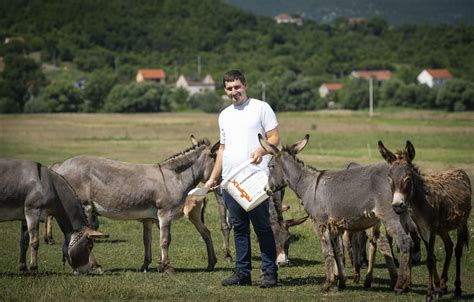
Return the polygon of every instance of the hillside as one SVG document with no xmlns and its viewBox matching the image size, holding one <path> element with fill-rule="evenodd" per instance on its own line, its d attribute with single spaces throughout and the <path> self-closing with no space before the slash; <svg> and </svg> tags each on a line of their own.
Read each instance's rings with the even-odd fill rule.
<svg viewBox="0 0 474 302">
<path fill-rule="evenodd" d="M 429 24 L 433 25 L 440 24 L 474 24 L 474 2 L 469 0 L 400 0 L 396 1 L 390 0 L 360 0 L 356 1 L 350 0 L 284 0 L 280 1 L 268 0 L 225 0 L 228 3 L 262 16 L 275 16 L 281 13 L 298 14 L 318 22 L 328 23 L 339 17 L 363 17 L 367 18 L 376 16 L 385 18 L 389 24 L 393 25 L 412 24 Z"/>
<path fill-rule="evenodd" d="M 163 68 L 166 72 L 166 80 L 171 86 L 181 73 L 192 79 L 199 79 L 208 74 L 219 80 L 224 71 L 235 68 L 242 69 L 249 77 L 251 95 L 261 95 L 264 85 L 271 105 L 280 110 L 308 110 L 323 107 L 325 102 L 318 100 L 318 88 L 324 81 L 344 82 L 352 71 L 358 69 L 387 69 L 393 71 L 396 79 L 407 85 L 416 84 L 416 75 L 426 68 L 446 68 L 458 79 L 474 82 L 474 53 L 472 47 L 474 40 L 474 26 L 446 25 L 427 26 L 405 25 L 392 27 L 381 17 L 368 18 L 367 23 L 352 25 L 340 19 L 328 24 L 323 24 L 309 20 L 302 26 L 276 24 L 272 18 L 259 16 L 230 5 L 221 0 L 144 0 L 84 1 L 66 0 L 30 0 L 12 1 L 0 0 L 0 38 L 21 37 L 24 43 L 0 44 L 0 56 L 4 57 L 5 67 L 0 84 L 0 112 L 5 104 L 19 103 L 14 111 L 23 110 L 26 101 L 42 95 L 47 81 L 62 81 L 66 90 L 71 81 L 96 78 L 101 81 L 107 76 L 107 83 L 96 96 L 77 96 L 77 104 L 68 107 L 58 106 L 53 110 L 99 110 L 112 87 L 132 83 L 139 68 Z M 23 54 L 34 53 L 40 54 L 38 63 L 46 63 L 56 67 L 42 79 L 31 62 L 25 60 Z M 86 97 L 100 98 L 92 109 L 83 103 Z M 431 106 L 436 98 L 431 96 L 422 106 Z M 410 91 L 410 98 L 427 94 Z M 32 81 L 39 84 L 32 90 L 26 85 Z M 160 105 L 139 108 L 155 108 L 170 109 Z M 44 106 L 36 106 L 34 110 L 44 110 Z M 196 65 L 199 57 L 200 69 Z M 122 96 L 126 92 L 115 92 Z"/>
</svg>

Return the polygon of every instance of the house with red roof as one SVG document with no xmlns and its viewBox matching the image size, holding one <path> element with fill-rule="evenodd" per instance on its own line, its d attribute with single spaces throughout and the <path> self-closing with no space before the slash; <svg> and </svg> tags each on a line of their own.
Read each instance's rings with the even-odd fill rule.
<svg viewBox="0 0 474 302">
<path fill-rule="evenodd" d="M 424 84 L 432 88 L 435 86 L 437 86 L 441 85 L 447 81 L 452 79 L 453 77 L 450 72 L 446 69 L 424 69 L 417 77 L 417 79 L 420 84 Z"/>
<path fill-rule="evenodd" d="M 325 97 L 326 97 L 332 93 L 333 93 L 343 88 L 341 83 L 323 83 L 319 88 L 319 95 L 324 98 Z"/>
<path fill-rule="evenodd" d="M 176 88 L 181 88 L 187 90 L 190 96 L 197 93 L 203 93 L 207 91 L 214 91 L 215 89 L 215 82 L 212 77 L 212 76 L 208 74 L 202 81 L 193 81 L 187 78 L 183 75 L 180 75 L 175 85 Z"/>
<path fill-rule="evenodd" d="M 137 82 L 148 81 L 152 81 L 160 83 L 165 83 L 165 81 L 166 75 L 164 70 L 162 69 L 139 69 L 136 76 L 136 80 Z"/>
<path fill-rule="evenodd" d="M 349 75 L 353 78 L 361 78 L 366 80 L 370 80 L 371 78 L 376 79 L 376 80 L 381 82 L 390 80 L 392 76 L 392 72 L 388 70 L 355 70 Z"/>
</svg>

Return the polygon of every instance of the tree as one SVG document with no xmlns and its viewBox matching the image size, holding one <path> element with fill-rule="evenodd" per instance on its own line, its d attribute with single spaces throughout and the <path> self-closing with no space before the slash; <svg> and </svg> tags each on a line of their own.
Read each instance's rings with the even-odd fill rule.
<svg viewBox="0 0 474 302">
<path fill-rule="evenodd" d="M 463 111 L 467 110 L 469 111 L 474 110 L 474 83 L 463 80 L 458 79 L 454 79 L 445 83 L 439 90 L 436 100 L 436 104 L 443 109 L 450 111 Z"/>
<path fill-rule="evenodd" d="M 168 97 L 169 91 L 165 85 L 151 82 L 141 82 L 139 83 L 133 82 L 129 84 L 119 84 L 114 86 L 114 87 L 106 98 L 103 110 L 106 112 L 156 112 L 169 111 Z"/>
<path fill-rule="evenodd" d="M 203 93 L 196 93 L 190 97 L 189 102 L 194 110 L 195 109 L 201 110 L 207 113 L 216 113 L 222 110 L 228 102 L 219 96 L 219 95 L 212 91 L 208 91 Z"/>
<path fill-rule="evenodd" d="M 100 111 L 103 107 L 106 98 L 109 93 L 117 82 L 117 76 L 109 71 L 105 70 L 101 70 L 103 71 L 94 72 L 88 80 L 86 80 L 84 91 L 84 105 L 81 111 L 88 112 L 95 112 Z"/>
<path fill-rule="evenodd" d="M 64 81 L 51 84 L 44 89 L 39 97 L 29 100 L 25 105 L 25 112 L 79 112 L 83 105 L 83 94 L 81 90 L 77 88 L 71 83 Z"/>
</svg>

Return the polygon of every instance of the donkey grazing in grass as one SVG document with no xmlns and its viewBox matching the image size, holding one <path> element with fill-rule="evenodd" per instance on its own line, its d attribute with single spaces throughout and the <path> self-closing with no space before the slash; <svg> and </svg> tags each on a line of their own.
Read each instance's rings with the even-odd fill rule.
<svg viewBox="0 0 474 302">
<path fill-rule="evenodd" d="M 81 201 L 89 210 L 89 215 L 100 215 L 113 219 L 138 220 L 143 223 L 143 236 L 145 251 L 144 261 L 140 271 L 147 271 L 152 258 L 151 252 L 152 230 L 153 223 L 157 223 L 160 231 L 161 256 L 157 266 L 158 271 L 175 272 L 169 260 L 168 252 L 171 237 L 170 229 L 173 218 L 181 214 L 188 192 L 200 182 L 206 181 L 209 177 L 214 164 L 219 142 L 212 146 L 208 140 L 198 141 L 191 135 L 192 147 L 167 159 L 159 164 L 136 164 L 89 156 L 80 156 L 69 159 L 56 168 L 58 173 L 64 176 L 70 183 L 76 191 Z M 207 270 L 213 270 L 217 261 L 211 241 L 201 233 L 206 242 L 208 255 L 208 265 Z"/>
<path fill-rule="evenodd" d="M 339 171 L 323 170 L 318 170 L 306 165 L 295 156 L 307 145 L 309 134 L 304 139 L 290 146 L 284 147 L 282 151 L 259 136 L 259 141 L 263 148 L 273 156 L 269 163 L 270 175 L 266 190 L 270 194 L 288 185 L 303 202 L 305 210 L 313 219 L 315 231 L 319 234 L 325 259 L 326 275 L 326 280 L 322 290 L 329 290 L 335 281 L 332 262 L 335 255 L 338 272 L 338 287 L 341 291 L 345 286 L 345 277 L 342 259 L 341 236 L 344 230 L 354 231 L 367 229 L 382 221 L 389 233 L 397 239 L 401 255 L 398 276 L 387 241 L 380 236 L 377 241 L 385 258 L 391 279 L 391 283 L 396 292 L 402 292 L 408 289 L 411 280 L 410 253 L 412 242 L 410 236 L 402 226 L 399 218 L 390 205 L 391 196 L 390 189 L 386 180 L 388 168 L 386 163 L 356 167 Z"/>
<path fill-rule="evenodd" d="M 31 250 L 30 272 L 36 273 L 38 269 L 39 225 L 41 219 L 47 214 L 55 217 L 65 237 L 65 243 L 63 247 L 63 256 L 70 264 L 76 273 L 100 272 L 99 268 L 90 266 L 89 259 L 93 245 L 92 238 L 103 238 L 107 236 L 88 227 L 87 220 L 82 207 L 75 193 L 68 183 L 58 174 L 37 162 L 24 160 L 0 160 L 0 221 L 26 220 L 26 227 L 23 223 L 20 241 L 20 260 L 18 268 L 21 271 L 27 271 L 26 260 L 26 252 L 29 243 Z"/>
<path fill-rule="evenodd" d="M 415 156 L 415 147 L 407 140 L 405 149 L 394 154 L 379 141 L 379 150 L 382 156 L 390 165 L 388 178 L 393 194 L 392 205 L 396 213 L 402 214 L 408 212 L 416 224 L 419 233 L 427 248 L 427 264 L 429 275 L 427 289 L 427 300 L 431 301 L 433 297 L 433 281 L 436 286 L 435 296 L 439 296 L 447 292 L 448 271 L 453 250 L 453 243 L 449 235 L 450 230 L 457 229 L 457 243 L 455 248 L 456 266 L 455 295 L 460 296 L 462 292 L 460 276 L 461 268 L 461 259 L 464 245 L 468 245 L 469 236 L 467 222 L 471 209 L 471 184 L 467 173 L 461 169 L 453 169 L 438 173 L 422 174 L 412 162 Z M 434 251 L 436 234 L 440 235 L 444 243 L 446 255 L 440 280 L 437 272 Z"/>
</svg>

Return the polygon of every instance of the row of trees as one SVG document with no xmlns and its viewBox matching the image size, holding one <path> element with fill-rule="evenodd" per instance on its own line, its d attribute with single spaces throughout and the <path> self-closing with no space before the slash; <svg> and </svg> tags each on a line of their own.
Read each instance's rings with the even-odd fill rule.
<svg viewBox="0 0 474 302">
<path fill-rule="evenodd" d="M 39 67 L 32 59 L 12 55 L 6 58 L 7 67 L 4 73 L 4 80 L 0 82 L 0 113 L 24 112 L 28 113 L 45 112 L 155 112 L 178 111 L 195 109 L 207 112 L 218 112 L 229 102 L 221 96 L 223 90 L 190 96 L 185 89 L 173 89 L 166 85 L 152 82 L 143 82 L 139 83 L 132 81 L 121 83 L 117 73 L 103 70 L 91 73 L 82 85 L 74 85 L 72 81 L 64 80 L 47 83 L 44 75 L 40 72 Z M 298 75 L 292 71 L 286 71 L 272 81 L 249 84 L 249 96 L 261 97 L 265 95 L 267 100 L 276 111 L 314 110 L 327 108 L 329 102 L 333 102 L 339 108 L 357 110 L 369 107 L 369 86 L 367 81 L 360 79 L 346 79 L 342 90 L 326 98 L 320 98 L 314 82 L 311 78 Z M 454 79 L 437 88 L 430 88 L 424 85 L 407 84 L 397 78 L 374 86 L 373 93 L 376 106 L 387 107 L 406 107 L 455 111 L 474 110 L 474 83 L 464 80 Z M 46 85 L 40 90 L 36 89 L 42 84 Z"/>
<path fill-rule="evenodd" d="M 74 0 L 53 1 L 23 0 L 15 2 L 0 0 L 0 37 L 21 36 L 26 43 L 0 44 L 0 54 L 6 66 L 0 76 L 0 112 L 82 111 L 86 112 L 165 111 L 196 109 L 215 111 L 222 107 L 220 93 L 190 98 L 182 91 L 172 91 L 168 86 L 140 85 L 133 82 L 136 71 L 141 68 L 163 68 L 167 73 L 167 83 L 174 83 L 180 74 L 197 77 L 196 58 L 201 57 L 203 74 L 210 74 L 218 80 L 224 71 L 235 68 L 241 69 L 246 73 L 250 86 L 250 96 L 261 96 L 265 85 L 266 100 L 277 110 L 312 110 L 326 107 L 327 100 L 319 98 L 317 89 L 323 82 L 346 81 L 342 90 L 332 98 L 341 108 L 364 108 L 368 102 L 368 84 L 361 82 L 344 80 L 351 71 L 357 69 L 390 69 L 396 76 L 396 80 L 375 88 L 375 101 L 384 106 L 398 105 L 453 110 L 473 110 L 469 100 L 474 79 L 474 53 L 471 48 L 474 41 L 474 26 L 422 26 L 406 25 L 392 28 L 381 18 L 372 18 L 356 26 L 348 24 L 341 18 L 330 24 L 320 24 L 308 20 L 303 27 L 276 24 L 271 18 L 259 17 L 232 7 L 220 0 L 184 1 L 162 0 L 139 1 L 119 0 L 114 1 Z M 455 78 L 465 79 L 446 86 L 447 93 L 416 85 L 416 75 L 424 68 L 448 68 Z M 74 87 L 74 83 L 83 78 L 86 84 L 81 88 Z M 61 70 L 43 71 L 45 63 Z M 30 53 L 38 53 L 41 59 L 35 61 L 29 58 Z M 65 65 L 70 69 L 66 72 L 62 69 Z"/>
</svg>

